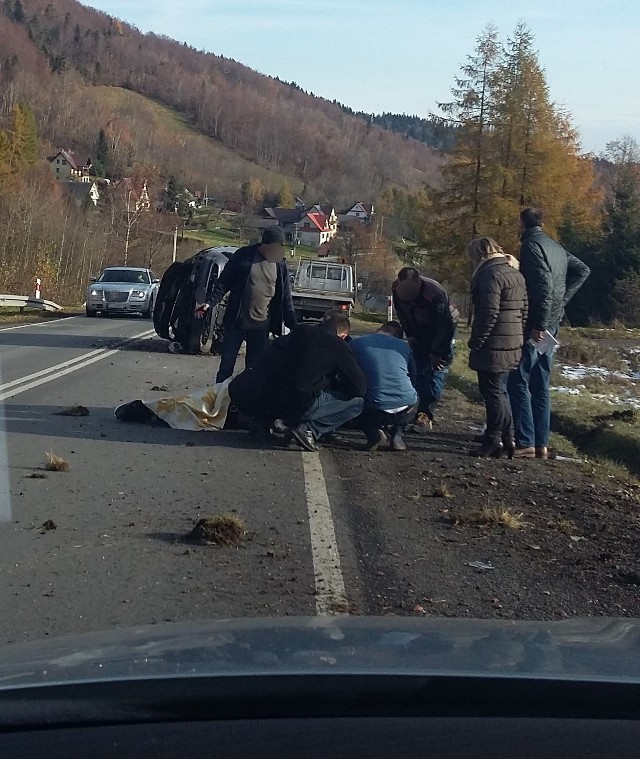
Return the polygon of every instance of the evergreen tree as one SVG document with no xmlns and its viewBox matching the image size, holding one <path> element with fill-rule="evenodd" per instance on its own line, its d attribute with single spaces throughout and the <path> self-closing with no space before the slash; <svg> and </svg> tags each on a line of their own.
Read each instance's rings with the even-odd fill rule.
<svg viewBox="0 0 640 759">
<path fill-rule="evenodd" d="M 490 135 L 494 110 L 493 93 L 499 48 L 497 28 L 489 24 L 478 39 L 474 54 L 469 56 L 452 91 L 454 98 L 452 102 L 439 104 L 449 124 L 457 127 L 451 162 L 445 167 L 444 171 L 449 210 L 454 212 L 454 221 L 462 226 L 458 230 L 466 241 L 480 234 L 487 208 L 491 203 L 494 189 L 490 164 Z"/>
<path fill-rule="evenodd" d="M 93 164 L 95 175 L 99 177 L 103 177 L 107 176 L 107 164 L 109 156 L 109 145 L 104 128 L 99 130 L 98 141 L 95 160 Z"/>
<path fill-rule="evenodd" d="M 15 0 L 13 12 L 13 20 L 17 23 L 21 24 L 25 23 L 25 16 L 23 8 L 20 0 Z"/>
<path fill-rule="evenodd" d="M 1 7 L 1 11 L 4 16 L 10 19 L 14 19 L 14 9 L 13 5 L 12 0 L 3 0 L 3 3 Z"/>
</svg>

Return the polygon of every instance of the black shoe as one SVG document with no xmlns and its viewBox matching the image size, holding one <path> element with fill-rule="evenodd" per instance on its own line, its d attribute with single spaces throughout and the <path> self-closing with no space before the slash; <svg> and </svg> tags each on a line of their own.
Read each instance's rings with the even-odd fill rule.
<svg viewBox="0 0 640 759">
<path fill-rule="evenodd" d="M 391 450 L 396 451 L 406 451 L 407 447 L 404 441 L 401 433 L 397 432 L 392 435 L 391 440 Z"/>
<path fill-rule="evenodd" d="M 503 447 L 501 443 L 497 443 L 485 442 L 478 448 L 470 451 L 470 456 L 481 458 L 501 458 L 503 451 Z"/>
<path fill-rule="evenodd" d="M 367 437 L 367 443 L 365 447 L 365 450 L 373 452 L 377 451 L 381 445 L 383 445 L 387 440 L 386 436 L 382 429 L 378 429 L 377 431 L 370 436 Z"/>
<path fill-rule="evenodd" d="M 303 449 L 312 452 L 317 450 L 314 437 L 310 429 L 304 424 L 300 424 L 291 428 L 291 433 L 293 437 Z"/>
<path fill-rule="evenodd" d="M 170 426 L 148 408 L 141 400 L 136 400 L 128 403 L 119 405 L 114 411 L 115 418 L 121 421 L 140 423 L 147 423 Z"/>
</svg>

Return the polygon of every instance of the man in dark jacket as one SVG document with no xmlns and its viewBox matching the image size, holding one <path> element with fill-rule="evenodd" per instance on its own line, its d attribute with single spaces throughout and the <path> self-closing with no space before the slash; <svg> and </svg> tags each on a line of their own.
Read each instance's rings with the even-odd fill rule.
<svg viewBox="0 0 640 759">
<path fill-rule="evenodd" d="M 265 229 L 261 242 L 238 249 L 223 270 L 215 285 L 209 302 L 197 304 L 195 312 L 196 317 L 202 317 L 208 309 L 218 306 L 228 292 L 229 296 L 223 321 L 223 335 L 220 364 L 216 379 L 217 384 L 232 376 L 242 341 L 246 342 L 246 365 L 250 366 L 267 345 L 270 332 L 277 336 L 282 335 L 282 324 L 291 329 L 296 326 L 296 318 L 292 300 L 288 268 L 283 258 L 285 238 L 282 230 L 278 227 Z"/>
<path fill-rule="evenodd" d="M 553 349 L 541 353 L 538 349 L 547 335 L 555 336 L 558 332 L 565 306 L 589 276 L 590 268 L 542 231 L 543 214 L 538 208 L 524 208 L 520 215 L 521 246 L 520 251 L 520 270 L 525 279 L 529 303 L 528 317 L 525 329 L 525 342 L 519 366 L 510 374 L 508 388 L 513 412 L 516 443 L 515 458 L 546 458 L 550 426 L 550 376 L 553 359 Z"/>
<path fill-rule="evenodd" d="M 294 439 L 306 450 L 315 450 L 315 443 L 321 436 L 331 432 L 360 414 L 366 389 L 366 380 L 345 340 L 350 330 L 349 318 L 343 315 L 336 315 L 318 325 L 300 325 L 289 334 L 274 341 L 251 366 L 232 380 L 229 386 L 231 400 L 241 412 L 270 422 L 277 418 L 283 419 Z"/>
<path fill-rule="evenodd" d="M 443 392 L 448 367 L 453 358 L 453 341 L 456 329 L 457 309 L 452 308 L 447 294 L 441 284 L 434 280 L 423 276 L 413 267 L 406 267 L 400 270 L 397 280 L 392 285 L 393 304 L 399 320 L 414 354 L 417 368 L 417 389 L 419 397 L 418 421 L 413 426 L 414 431 L 424 432 L 431 429 L 436 405 Z"/>
</svg>

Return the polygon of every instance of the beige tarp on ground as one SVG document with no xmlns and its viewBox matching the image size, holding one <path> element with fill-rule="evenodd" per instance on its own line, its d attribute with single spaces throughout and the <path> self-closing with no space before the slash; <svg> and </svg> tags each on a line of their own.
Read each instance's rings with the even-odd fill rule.
<svg viewBox="0 0 640 759">
<path fill-rule="evenodd" d="M 230 402 L 228 389 L 230 378 L 224 382 L 213 386 L 197 389 L 187 394 L 168 397 L 153 401 L 143 400 L 144 405 L 174 429 L 194 431 L 203 430 L 221 430 L 225 423 Z"/>
</svg>

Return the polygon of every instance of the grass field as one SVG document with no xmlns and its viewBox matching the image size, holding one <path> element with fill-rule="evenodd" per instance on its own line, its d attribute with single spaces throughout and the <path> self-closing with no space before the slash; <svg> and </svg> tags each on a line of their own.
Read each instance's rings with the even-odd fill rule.
<svg viewBox="0 0 640 759">
<path fill-rule="evenodd" d="M 636 475 L 640 474 L 640 378 L 635 378 L 635 373 L 626 356 L 636 356 L 639 343 L 634 331 L 620 330 L 606 330 L 607 336 L 592 337 L 590 330 L 562 328 L 560 336 L 561 347 L 558 353 L 552 377 L 552 447 L 560 448 L 564 452 L 571 448 L 593 457 L 621 465 Z M 476 374 L 468 368 L 468 328 L 460 327 L 458 331 L 456 353 L 448 381 L 469 398 L 481 402 L 477 387 Z M 599 371 L 590 376 L 589 369 Z"/>
</svg>

